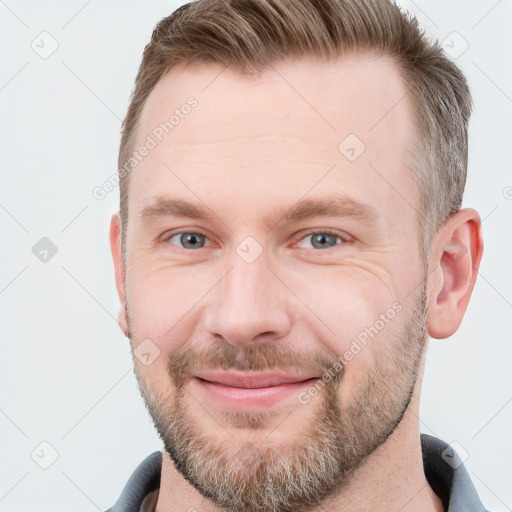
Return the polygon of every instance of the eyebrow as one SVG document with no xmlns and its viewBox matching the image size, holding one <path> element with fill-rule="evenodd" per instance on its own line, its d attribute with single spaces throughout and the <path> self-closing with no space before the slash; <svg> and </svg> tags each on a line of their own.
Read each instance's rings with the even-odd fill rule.
<svg viewBox="0 0 512 512">
<path fill-rule="evenodd" d="M 359 201 L 345 194 L 328 195 L 325 199 L 303 199 L 291 206 L 278 208 L 262 220 L 270 229 L 284 220 L 291 223 L 318 216 L 351 217 L 370 223 L 375 223 L 379 216 L 375 208 L 368 204 Z M 143 224 L 148 225 L 161 218 L 178 217 L 202 220 L 211 220 L 218 217 L 206 206 L 179 199 L 167 198 L 160 196 L 153 203 L 143 208 L 140 213 Z"/>
<path fill-rule="evenodd" d="M 144 207 L 140 213 L 140 216 L 144 224 L 149 224 L 154 220 L 166 217 L 183 217 L 202 220 L 216 217 L 208 209 L 202 206 L 194 204 L 190 202 L 178 199 L 166 199 L 160 196 L 154 203 Z"/>
</svg>

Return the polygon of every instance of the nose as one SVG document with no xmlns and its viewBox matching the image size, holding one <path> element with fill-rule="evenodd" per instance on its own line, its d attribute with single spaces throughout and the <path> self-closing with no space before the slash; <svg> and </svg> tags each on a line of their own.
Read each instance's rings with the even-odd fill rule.
<svg viewBox="0 0 512 512">
<path fill-rule="evenodd" d="M 251 263 L 246 262 L 235 253 L 231 261 L 230 270 L 215 288 L 210 296 L 211 301 L 205 313 L 204 325 L 209 335 L 215 338 L 221 338 L 234 345 L 253 344 L 258 341 L 265 341 L 284 336 L 290 332 L 292 321 L 291 312 L 288 307 L 289 297 L 286 296 L 286 289 L 279 281 L 276 276 L 267 266 L 267 260 L 262 256 Z"/>
</svg>

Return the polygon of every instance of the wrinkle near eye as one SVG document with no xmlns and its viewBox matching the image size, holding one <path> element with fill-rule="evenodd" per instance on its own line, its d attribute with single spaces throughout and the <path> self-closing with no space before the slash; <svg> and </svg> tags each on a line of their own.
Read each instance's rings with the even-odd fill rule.
<svg viewBox="0 0 512 512">
<path fill-rule="evenodd" d="M 349 256 L 349 257 L 343 259 L 341 265 L 348 266 L 352 269 L 361 271 L 372 276 L 377 280 L 379 284 L 384 286 L 388 292 L 391 301 L 397 301 L 397 296 L 392 277 L 388 271 L 381 264 L 377 264 L 359 259 L 354 258 Z"/>
</svg>

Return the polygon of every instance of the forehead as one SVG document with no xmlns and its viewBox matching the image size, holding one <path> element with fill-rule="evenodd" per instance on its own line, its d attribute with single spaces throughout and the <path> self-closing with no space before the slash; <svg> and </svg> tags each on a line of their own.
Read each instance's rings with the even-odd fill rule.
<svg viewBox="0 0 512 512">
<path fill-rule="evenodd" d="M 232 196 L 233 189 L 264 195 L 267 200 L 283 200 L 287 192 L 293 197 L 311 187 L 332 165 L 337 168 L 319 187 L 352 187 L 354 195 L 375 193 L 381 203 L 396 201 L 396 190 L 402 189 L 412 204 L 417 202 L 415 187 L 406 163 L 407 150 L 412 140 L 412 101 L 395 63 L 389 58 L 372 55 L 351 55 L 332 62 L 321 62 L 311 59 L 275 64 L 258 76 L 245 76 L 218 65 L 177 66 L 164 76 L 149 95 L 139 122 L 135 148 L 142 147 L 150 138 L 155 144 L 132 173 L 130 189 L 137 187 L 137 194 L 129 194 L 131 211 L 140 210 L 156 196 L 173 191 L 177 176 L 185 177 L 179 187 L 185 193 L 184 182 L 195 186 L 194 191 L 210 196 Z"/>
</svg>

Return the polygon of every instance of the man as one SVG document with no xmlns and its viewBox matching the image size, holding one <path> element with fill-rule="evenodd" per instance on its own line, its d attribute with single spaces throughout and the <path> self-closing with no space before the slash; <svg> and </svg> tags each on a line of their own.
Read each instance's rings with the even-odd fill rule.
<svg viewBox="0 0 512 512">
<path fill-rule="evenodd" d="M 467 164 L 467 126 L 471 109 L 470 93 L 462 73 L 396 5 L 382 0 L 201 0 L 183 6 L 158 24 L 144 54 L 124 125 L 119 158 L 121 207 L 111 222 L 111 243 L 121 307 L 118 322 L 131 341 L 138 385 L 166 450 L 152 454 L 138 467 L 111 511 L 425 511 L 484 511 L 463 465 L 448 444 L 419 432 L 419 399 L 428 337 L 447 338 L 458 329 L 473 289 L 483 249 L 479 213 L 461 207 Z"/>
</svg>

